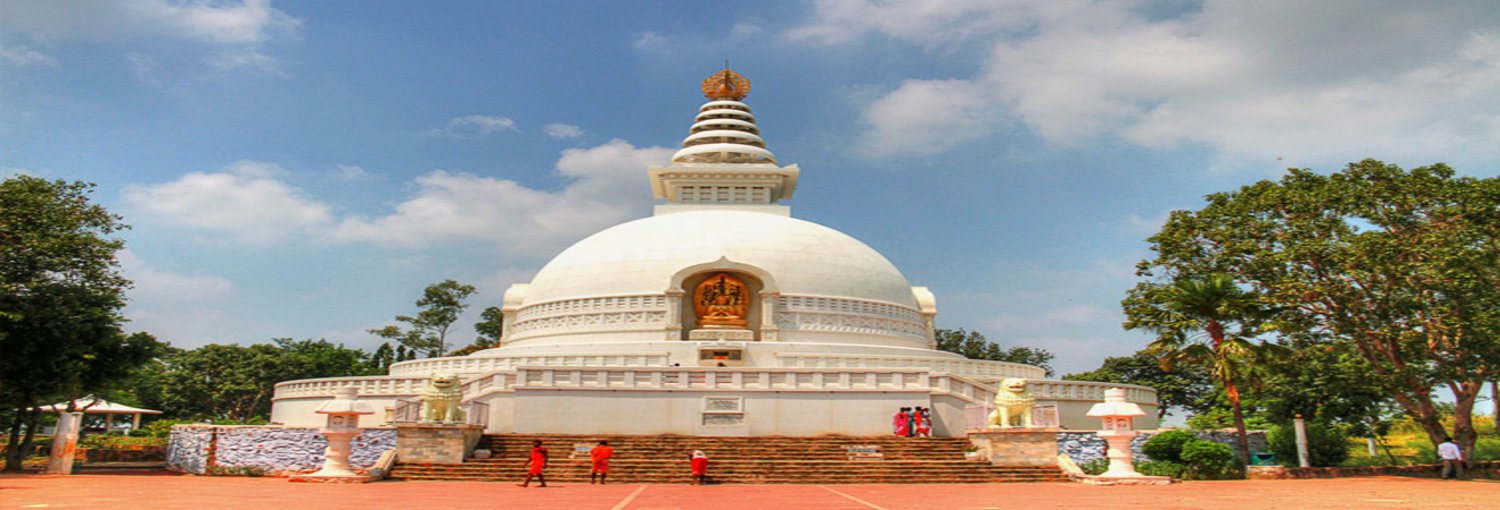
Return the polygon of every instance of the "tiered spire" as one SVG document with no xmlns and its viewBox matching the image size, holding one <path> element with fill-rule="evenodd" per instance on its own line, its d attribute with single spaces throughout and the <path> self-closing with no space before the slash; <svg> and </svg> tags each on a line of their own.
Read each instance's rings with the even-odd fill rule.
<svg viewBox="0 0 1500 510">
<path fill-rule="evenodd" d="M 741 101 L 750 91 L 749 80 L 727 68 L 704 79 L 702 86 L 703 93 L 710 101 L 702 106 L 681 149 L 672 158 L 673 163 L 711 163 L 776 164 L 775 154 L 765 149 L 765 142 L 760 136 L 749 107 Z"/>
<path fill-rule="evenodd" d="M 792 198 L 800 171 L 796 165 L 778 166 L 775 155 L 766 149 L 749 107 L 742 102 L 751 87 L 746 78 L 726 68 L 709 76 L 702 84 L 702 91 L 709 101 L 700 108 L 688 135 L 668 166 L 651 166 L 648 172 L 654 196 L 669 203 L 657 206 L 657 214 L 724 207 L 785 215 L 789 215 L 789 209 L 776 203 Z"/>
</svg>

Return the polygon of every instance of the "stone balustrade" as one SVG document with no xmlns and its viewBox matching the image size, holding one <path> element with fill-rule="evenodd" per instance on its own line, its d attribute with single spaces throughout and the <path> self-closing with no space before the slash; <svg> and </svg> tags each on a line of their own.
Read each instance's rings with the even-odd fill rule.
<svg viewBox="0 0 1500 510">
<path fill-rule="evenodd" d="M 401 362 L 391 365 L 389 373 L 394 376 L 429 376 L 434 373 L 479 374 L 525 366 L 621 366 L 626 367 L 649 366 L 668 366 L 668 353 L 662 353 L 639 354 L 561 355 L 503 356 L 484 357 L 466 356 L 420 359 Z"/>
<path fill-rule="evenodd" d="M 696 389 L 751 391 L 928 391 L 951 395 L 972 403 L 985 404 L 994 399 L 995 388 L 960 373 L 936 372 L 923 368 L 805 367 L 750 368 L 589 366 L 528 366 L 497 370 L 463 380 L 463 393 L 468 400 L 495 392 L 513 391 L 518 388 L 535 389 L 679 390 Z M 426 386 L 427 377 L 343 377 L 283 382 L 276 386 L 275 399 L 331 397 L 336 389 L 349 385 L 359 386 L 361 396 L 418 396 Z M 1140 404 L 1157 404 L 1155 389 L 1143 386 L 1083 381 L 1034 380 L 1029 381 L 1029 389 L 1036 400 L 1102 402 L 1104 390 L 1113 387 L 1126 388 L 1128 401 Z"/>
<path fill-rule="evenodd" d="M 1146 386 L 1086 381 L 1030 380 L 1027 387 L 1036 400 L 1063 400 L 1099 402 L 1104 400 L 1104 390 L 1111 388 L 1122 388 L 1126 390 L 1126 398 L 1128 402 L 1140 404 L 1157 404 L 1156 390 Z"/>
<path fill-rule="evenodd" d="M 996 380 L 1005 378 L 1043 379 L 1046 375 L 1045 369 L 1024 364 L 996 361 L 909 356 L 901 357 L 884 355 L 874 356 L 834 354 L 776 353 L 778 366 L 793 368 L 886 368 L 923 367 L 936 372 L 946 372 L 983 380 Z"/>
<path fill-rule="evenodd" d="M 932 375 L 928 370 L 918 368 L 896 369 L 822 369 L 790 368 L 728 369 L 703 367 L 636 368 L 620 367 L 524 367 L 517 370 L 516 388 L 540 389 L 682 390 L 695 389 L 746 391 L 869 391 L 930 390 Z"/>
<path fill-rule="evenodd" d="M 403 377 L 367 376 L 365 377 L 336 377 L 287 381 L 276 384 L 273 399 L 332 397 L 335 390 L 348 386 L 356 386 L 360 396 L 403 396 L 419 394 L 426 386 L 429 377 Z"/>
</svg>

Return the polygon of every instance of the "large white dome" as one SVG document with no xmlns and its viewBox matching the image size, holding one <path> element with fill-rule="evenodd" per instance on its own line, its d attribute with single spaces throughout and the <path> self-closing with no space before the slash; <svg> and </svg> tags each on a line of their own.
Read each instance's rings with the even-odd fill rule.
<svg viewBox="0 0 1500 510">
<path fill-rule="evenodd" d="M 618 225 L 586 238 L 559 254 L 534 277 L 525 299 L 526 305 L 559 300 L 605 296 L 661 294 L 670 288 L 673 276 L 690 267 L 714 262 L 720 259 L 761 269 L 772 278 L 776 290 L 785 295 L 822 296 L 875 301 L 917 309 L 911 286 L 897 268 L 875 250 L 850 236 L 819 224 L 774 214 L 728 210 L 700 210 L 660 215 Z"/>
</svg>

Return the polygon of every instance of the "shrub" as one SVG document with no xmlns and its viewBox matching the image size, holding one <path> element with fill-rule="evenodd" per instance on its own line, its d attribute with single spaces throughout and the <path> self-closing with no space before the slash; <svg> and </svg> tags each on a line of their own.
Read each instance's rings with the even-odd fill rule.
<svg viewBox="0 0 1500 510">
<path fill-rule="evenodd" d="M 139 435 L 145 437 L 170 437 L 171 428 L 175 425 L 195 423 L 191 420 L 159 419 L 146 424 L 137 430 L 133 430 L 131 436 Z"/>
<path fill-rule="evenodd" d="M 1325 467 L 1342 465 L 1349 457 L 1349 444 L 1347 435 L 1341 426 L 1313 422 L 1308 422 L 1307 427 L 1309 463 L 1315 467 Z M 1268 439 L 1269 448 L 1276 454 L 1279 462 L 1283 465 L 1291 467 L 1297 466 L 1299 462 L 1296 447 L 1294 425 L 1284 424 L 1273 428 L 1270 432 Z"/>
<path fill-rule="evenodd" d="M 1179 463 L 1170 461 L 1146 461 L 1135 464 L 1136 469 L 1139 473 L 1150 476 L 1164 476 L 1181 479 L 1188 467 Z"/>
<path fill-rule="evenodd" d="M 1109 462 L 1107 458 L 1101 458 L 1079 464 L 1079 468 L 1087 474 L 1090 475 L 1098 475 L 1103 473 L 1108 470 Z"/>
<path fill-rule="evenodd" d="M 1158 433 L 1149 438 L 1142 447 L 1142 451 L 1153 460 L 1160 461 L 1167 461 L 1177 463 L 1183 463 L 1182 452 L 1186 444 L 1198 440 L 1192 432 L 1172 430 Z"/>
<path fill-rule="evenodd" d="M 1233 478 L 1238 476 L 1237 461 L 1233 451 L 1228 445 L 1212 442 L 1195 440 L 1187 443 L 1182 447 L 1182 458 L 1195 477 L 1205 479 L 1218 479 Z"/>
</svg>

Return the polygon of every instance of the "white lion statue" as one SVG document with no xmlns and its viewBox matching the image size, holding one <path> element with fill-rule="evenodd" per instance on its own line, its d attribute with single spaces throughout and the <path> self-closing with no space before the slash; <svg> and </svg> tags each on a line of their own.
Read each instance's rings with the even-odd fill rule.
<svg viewBox="0 0 1500 510">
<path fill-rule="evenodd" d="M 988 416 L 988 428 L 1011 428 L 1016 418 L 1020 418 L 1021 426 L 1027 428 L 1033 427 L 1033 421 L 1032 416 L 1035 400 L 1028 391 L 1026 378 L 1004 378 L 997 390 L 994 402 L 995 410 Z"/>
<path fill-rule="evenodd" d="M 460 405 L 462 398 L 462 390 L 459 377 L 453 374 L 445 373 L 435 373 L 423 393 L 423 421 L 430 422 L 452 422 L 461 423 L 465 421 L 465 414 Z"/>
</svg>

